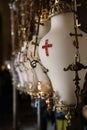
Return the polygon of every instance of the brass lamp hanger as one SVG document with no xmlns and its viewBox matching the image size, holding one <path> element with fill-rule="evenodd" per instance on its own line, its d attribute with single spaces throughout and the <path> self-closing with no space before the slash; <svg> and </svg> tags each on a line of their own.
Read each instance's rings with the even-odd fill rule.
<svg viewBox="0 0 87 130">
<path fill-rule="evenodd" d="M 77 14 L 76 16 L 77 12 L 77 6 L 81 6 L 79 5 L 77 5 L 77 1 L 75 0 L 73 0 L 73 4 L 74 10 L 73 9 L 74 19 L 74 29 L 75 33 L 70 33 L 70 36 L 74 36 L 75 38 L 74 42 L 73 42 L 75 49 L 76 47 L 75 59 L 74 63 L 70 64 L 67 68 L 64 68 L 64 71 L 68 71 L 68 70 L 76 72 L 75 73 L 75 78 L 73 80 L 75 83 L 76 88 L 75 92 L 76 98 L 76 109 L 78 114 L 80 99 L 80 89 L 79 82 L 81 79 L 79 77 L 78 71 L 81 71 L 83 69 L 87 69 L 87 66 L 85 66 L 81 63 L 80 62 L 80 57 L 79 48 L 79 44 L 78 37 L 82 37 L 82 34 L 79 34 L 77 30 L 79 29 L 77 28 L 81 25 L 79 23 L 78 25 Z"/>
</svg>

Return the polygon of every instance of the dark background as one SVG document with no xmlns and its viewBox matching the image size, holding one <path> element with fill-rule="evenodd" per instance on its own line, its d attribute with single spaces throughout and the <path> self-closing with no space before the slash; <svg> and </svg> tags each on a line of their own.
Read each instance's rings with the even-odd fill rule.
<svg viewBox="0 0 87 130">
<path fill-rule="evenodd" d="M 11 44 L 10 29 L 10 16 L 9 5 L 8 7 L 9 0 L 0 0 L 0 67 L 3 63 L 4 65 L 4 61 L 10 58 L 11 52 Z"/>
</svg>

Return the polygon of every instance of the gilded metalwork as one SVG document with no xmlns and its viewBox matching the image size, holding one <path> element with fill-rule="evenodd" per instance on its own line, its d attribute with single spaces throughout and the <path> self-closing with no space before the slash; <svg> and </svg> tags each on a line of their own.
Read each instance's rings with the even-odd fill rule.
<svg viewBox="0 0 87 130">
<path fill-rule="evenodd" d="M 67 2 L 63 0 L 55 0 L 55 3 L 50 2 L 50 7 L 49 18 L 55 15 L 62 14 L 60 13 L 72 12 L 72 4 L 70 4 Z"/>
<path fill-rule="evenodd" d="M 49 13 L 47 9 L 43 9 L 41 13 L 40 20 L 40 22 L 44 22 L 48 20 Z"/>
<path fill-rule="evenodd" d="M 75 34 L 71 33 L 70 32 L 70 36 L 74 36 L 75 38 L 74 42 L 73 42 L 75 49 L 76 47 L 75 59 L 74 63 L 70 64 L 67 68 L 64 68 L 64 71 L 66 71 L 70 70 L 75 72 L 75 78 L 73 80 L 75 83 L 76 88 L 75 92 L 76 98 L 76 110 L 79 115 L 78 111 L 79 113 L 80 105 L 79 107 L 80 101 L 80 97 L 81 93 L 80 95 L 80 89 L 79 82 L 81 79 L 80 80 L 78 72 L 82 70 L 83 69 L 87 69 L 87 64 L 86 66 L 81 63 L 80 60 L 79 45 L 78 37 L 82 37 L 82 34 L 78 34 L 78 30 L 77 17 L 76 13 L 77 9 L 77 5 L 76 0 L 74 0 L 74 4 L 73 2 L 74 6 L 74 26 Z"/>
</svg>

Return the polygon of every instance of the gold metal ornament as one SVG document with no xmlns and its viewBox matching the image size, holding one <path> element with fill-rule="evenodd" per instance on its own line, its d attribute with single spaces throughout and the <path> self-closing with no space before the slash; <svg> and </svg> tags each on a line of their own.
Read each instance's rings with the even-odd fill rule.
<svg viewBox="0 0 87 130">
<path fill-rule="evenodd" d="M 49 18 L 54 16 L 60 14 L 68 12 L 72 12 L 72 4 L 70 4 L 67 2 L 63 0 L 64 1 L 60 0 L 55 0 L 55 3 L 51 4 L 50 5 Z"/>
</svg>

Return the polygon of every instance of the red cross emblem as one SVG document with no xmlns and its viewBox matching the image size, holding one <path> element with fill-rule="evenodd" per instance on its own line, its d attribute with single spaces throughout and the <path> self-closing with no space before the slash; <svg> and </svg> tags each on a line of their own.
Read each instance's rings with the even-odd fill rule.
<svg viewBox="0 0 87 130">
<path fill-rule="evenodd" d="M 45 45 L 42 46 L 42 49 L 45 49 L 46 56 L 49 56 L 48 48 L 53 46 L 51 45 L 53 44 L 49 44 L 48 42 L 48 38 L 45 42 Z"/>
<path fill-rule="evenodd" d="M 24 59 L 22 60 L 26 61 L 27 57 L 27 53 L 25 52 L 23 53 L 23 57 Z"/>
</svg>

